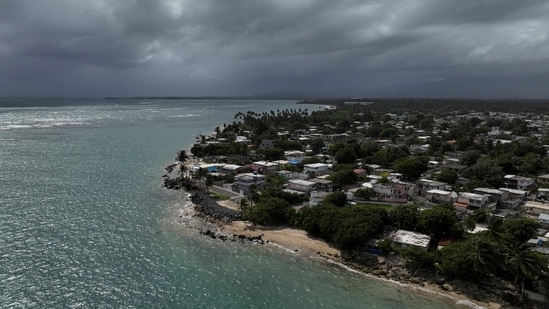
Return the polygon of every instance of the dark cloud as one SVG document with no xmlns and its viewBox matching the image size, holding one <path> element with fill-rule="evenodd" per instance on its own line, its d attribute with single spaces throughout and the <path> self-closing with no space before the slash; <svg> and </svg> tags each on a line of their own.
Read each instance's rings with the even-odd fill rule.
<svg viewBox="0 0 549 309">
<path fill-rule="evenodd" d="M 190 0 L 78 1 L 60 0 L 44 1 L 0 1 L 0 95 L 229 95 L 291 90 L 344 94 L 368 94 L 380 89 L 397 92 L 417 83 L 439 85 L 442 80 L 449 93 L 457 93 L 467 77 L 493 85 L 496 79 L 502 81 L 531 80 L 530 76 L 549 77 L 549 20 L 549 5 L 548 1 L 480 0 L 454 1 L 429 0 L 341 1 L 317 0 L 302 1 L 284 0 L 259 1 L 245 0 L 226 1 Z M 505 85 L 501 84 L 502 95 L 513 95 Z M 483 95 L 481 87 L 475 95 Z"/>
</svg>

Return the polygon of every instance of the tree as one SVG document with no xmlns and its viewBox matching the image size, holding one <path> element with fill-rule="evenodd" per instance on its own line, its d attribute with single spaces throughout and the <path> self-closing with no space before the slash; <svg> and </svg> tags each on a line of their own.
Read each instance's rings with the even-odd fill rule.
<svg viewBox="0 0 549 309">
<path fill-rule="evenodd" d="M 472 249 L 472 245 L 469 241 L 459 242 L 453 243 L 444 247 L 440 251 L 440 258 L 436 266 L 441 270 L 448 276 L 462 278 L 466 277 L 470 277 L 471 274 L 469 266 L 470 259 L 469 257 L 469 253 Z"/>
<path fill-rule="evenodd" d="M 324 198 L 323 202 L 332 204 L 337 207 L 343 207 L 345 206 L 347 201 L 347 197 L 345 193 L 341 191 L 337 191 L 329 194 Z"/>
<path fill-rule="evenodd" d="M 517 247 L 525 243 L 530 239 L 536 237 L 537 230 L 540 226 L 538 221 L 528 218 L 517 218 L 503 221 L 503 229 L 510 235 L 515 246 Z"/>
<path fill-rule="evenodd" d="M 479 282 L 481 278 L 484 275 L 495 273 L 497 267 L 500 263 L 501 257 L 498 251 L 498 246 L 496 243 L 492 242 L 480 237 L 474 237 L 469 240 L 472 244 L 468 257 L 468 264 L 471 265 L 472 269 L 475 273 L 477 278 Z"/>
<path fill-rule="evenodd" d="M 525 279 L 533 279 L 540 274 L 548 271 L 547 261 L 543 254 L 531 250 L 529 244 L 524 244 L 511 250 L 505 262 L 508 268 L 509 272 L 515 276 L 514 282 L 517 286 L 520 279 L 521 293 L 521 298 L 523 293 Z"/>
<path fill-rule="evenodd" d="M 360 188 L 362 189 L 358 189 L 354 194 L 354 197 L 361 198 L 367 201 L 371 198 L 376 196 L 376 192 L 371 188 Z"/>
<path fill-rule="evenodd" d="M 476 163 L 464 170 L 463 176 L 472 180 L 476 180 L 485 182 L 492 187 L 498 188 L 503 186 L 503 178 L 505 175 L 501 167 L 497 165 L 497 161 L 493 159 L 487 158 L 480 158 Z"/>
<path fill-rule="evenodd" d="M 402 173 L 405 179 L 413 180 L 419 178 L 422 174 L 426 172 L 428 168 L 428 158 L 424 157 L 408 157 L 402 158 L 397 160 L 394 165 L 394 170 L 399 173 Z"/>
<path fill-rule="evenodd" d="M 213 176 L 209 174 L 207 175 L 206 176 L 205 185 L 206 191 L 210 191 L 209 190 L 213 185 L 215 180 Z"/>
<path fill-rule="evenodd" d="M 460 161 L 462 165 L 470 166 L 476 163 L 481 156 L 481 154 L 478 150 L 474 149 L 468 149 L 468 150 L 464 152 L 462 156 Z"/>
<path fill-rule="evenodd" d="M 189 157 L 185 150 L 180 150 L 182 151 L 179 151 L 176 157 L 176 160 L 184 164 L 189 158 Z"/>
<path fill-rule="evenodd" d="M 400 229 L 408 230 L 412 231 L 415 230 L 418 222 L 418 217 L 419 211 L 416 205 L 403 204 L 396 207 L 389 215 L 392 225 Z"/>
<path fill-rule="evenodd" d="M 459 176 L 458 175 L 455 171 L 449 170 L 443 170 L 437 175 L 436 180 L 450 184 L 455 184 Z"/>
<path fill-rule="evenodd" d="M 315 138 L 309 142 L 309 146 L 310 146 L 312 151 L 316 154 L 319 154 L 323 152 L 323 148 L 325 147 L 325 143 L 324 143 L 323 139 L 319 138 Z"/>
<path fill-rule="evenodd" d="M 327 179 L 332 181 L 334 189 L 340 189 L 344 186 L 349 184 L 353 184 L 357 181 L 358 177 L 354 171 L 349 169 L 345 169 L 331 174 L 325 179 Z"/>
<path fill-rule="evenodd" d="M 334 159 L 339 163 L 346 164 L 350 164 L 355 163 L 355 162 L 358 158 L 356 152 L 353 148 L 349 147 L 344 147 L 346 148 L 339 149 L 334 155 Z"/>
<path fill-rule="evenodd" d="M 208 170 L 200 167 L 197 171 L 195 175 L 195 176 L 198 180 L 199 184 L 199 187 L 202 188 L 204 184 L 204 180 L 208 175 Z"/>
<path fill-rule="evenodd" d="M 418 229 L 423 232 L 433 235 L 433 237 L 438 238 L 448 235 L 454 232 L 454 228 L 457 222 L 457 218 L 454 212 L 446 208 L 442 207 L 436 207 L 419 212 L 418 217 Z"/>
<path fill-rule="evenodd" d="M 269 197 L 267 198 L 263 198 L 252 207 L 249 207 L 247 212 L 244 215 L 245 218 L 249 220 L 259 224 L 266 225 L 278 224 L 286 222 L 286 217 L 287 209 L 291 207 L 287 202 L 281 199 L 273 197 Z"/>
</svg>

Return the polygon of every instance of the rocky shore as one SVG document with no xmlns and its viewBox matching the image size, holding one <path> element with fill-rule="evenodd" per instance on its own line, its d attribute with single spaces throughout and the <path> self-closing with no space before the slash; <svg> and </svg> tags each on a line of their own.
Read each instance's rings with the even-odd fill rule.
<svg viewBox="0 0 549 309">
<path fill-rule="evenodd" d="M 351 251 L 339 253 L 323 251 L 308 252 L 313 255 L 339 264 L 354 270 L 359 271 L 379 279 L 406 285 L 427 293 L 432 292 L 455 299 L 457 303 L 469 308 L 543 308 L 535 303 L 530 302 L 524 303 L 519 303 L 519 293 L 513 285 L 500 281 L 483 282 L 479 284 L 457 280 L 451 280 L 431 270 L 420 270 L 412 271 L 407 263 L 396 255 L 380 256 L 362 251 Z M 241 220 L 240 216 L 237 211 L 220 205 L 214 198 L 203 192 L 196 192 L 191 195 L 198 216 L 218 225 L 220 229 L 201 231 L 202 235 L 226 241 L 248 240 L 257 244 L 266 244 L 271 242 L 264 236 L 270 229 L 261 227 L 245 228 L 240 231 L 226 227 L 234 226 L 235 221 Z M 302 248 L 296 249 L 287 247 L 287 249 L 297 252 L 303 250 Z M 283 247 L 287 246 L 276 241 Z"/>
<path fill-rule="evenodd" d="M 198 190 L 190 194 L 189 199 L 193 205 L 194 211 L 193 215 L 216 226 L 215 228 L 199 228 L 200 234 L 215 239 L 223 241 L 247 241 L 260 245 L 273 243 L 300 254 L 325 259 L 376 278 L 397 284 L 402 284 L 426 293 L 435 293 L 440 296 L 452 298 L 467 308 L 541 308 L 538 304 L 530 302 L 519 302 L 519 294 L 516 287 L 501 281 L 485 282 L 478 284 L 445 278 L 433 270 L 412 270 L 406 262 L 396 255 L 380 256 L 362 251 L 353 251 L 341 252 L 333 248 L 321 240 L 312 240 L 305 232 L 285 227 L 277 227 L 273 228 L 257 226 L 243 221 L 240 212 L 235 209 L 223 206 L 213 197 L 206 192 Z M 167 189 L 183 189 L 172 179 L 166 177 L 164 185 Z"/>
</svg>

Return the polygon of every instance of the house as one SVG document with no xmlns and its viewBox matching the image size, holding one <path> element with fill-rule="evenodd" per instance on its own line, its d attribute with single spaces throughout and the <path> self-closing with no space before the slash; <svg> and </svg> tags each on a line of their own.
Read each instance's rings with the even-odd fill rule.
<svg viewBox="0 0 549 309">
<path fill-rule="evenodd" d="M 456 194 L 452 192 L 443 190 L 433 189 L 426 192 L 426 196 L 425 197 L 427 201 L 434 203 L 453 203 Z"/>
<path fill-rule="evenodd" d="M 287 180 L 293 179 L 297 178 L 298 173 L 294 171 L 282 170 L 278 171 L 275 173 L 282 176 Z"/>
<path fill-rule="evenodd" d="M 251 168 L 261 174 L 266 174 L 273 173 L 277 171 L 279 167 L 279 164 L 273 162 L 261 161 L 256 161 L 251 164 Z"/>
<path fill-rule="evenodd" d="M 477 209 L 483 207 L 488 207 L 489 201 L 489 195 L 471 193 L 467 192 L 461 192 L 458 196 L 457 202 L 458 206 L 464 207 L 463 206 L 464 204 L 467 209 Z"/>
<path fill-rule="evenodd" d="M 526 201 L 525 206 L 524 204 L 524 209 L 526 213 L 531 215 L 538 216 L 541 214 L 549 214 L 549 204 L 545 203 L 529 201 Z"/>
<path fill-rule="evenodd" d="M 313 178 L 315 179 L 311 179 L 310 181 L 315 183 L 316 191 L 331 192 L 333 191 L 333 185 L 332 181 L 325 179 L 317 178 Z"/>
<path fill-rule="evenodd" d="M 504 178 L 505 186 L 508 188 L 522 190 L 528 190 L 534 186 L 535 182 L 533 178 L 526 177 L 514 175 L 505 175 Z"/>
<path fill-rule="evenodd" d="M 302 192 L 309 193 L 314 190 L 316 189 L 316 183 L 310 181 L 298 179 L 292 179 L 287 182 L 288 188 L 294 190 Z"/>
<path fill-rule="evenodd" d="M 448 160 L 448 161 L 444 163 L 441 167 L 443 170 L 448 170 L 453 171 L 459 174 L 460 173 L 464 171 L 467 167 L 467 166 L 461 164 Z"/>
<path fill-rule="evenodd" d="M 221 167 L 220 172 L 226 174 L 235 174 L 239 172 L 243 167 L 239 165 L 231 164 L 226 164 Z"/>
<path fill-rule="evenodd" d="M 431 238 L 429 235 L 403 230 L 398 230 L 391 234 L 389 238 L 393 245 L 401 248 L 406 247 L 412 246 L 420 248 L 426 250 L 428 249 Z"/>
<path fill-rule="evenodd" d="M 480 188 L 475 188 L 472 193 L 487 195 L 489 196 L 490 202 L 500 203 L 502 201 L 507 201 L 509 198 L 509 193 L 510 192 L 491 188 L 486 188 L 478 187 Z"/>
<path fill-rule="evenodd" d="M 415 190 L 415 186 L 413 184 L 397 181 L 391 181 L 386 183 L 373 183 L 372 188 L 380 200 L 388 202 L 406 202 L 413 194 Z"/>
<path fill-rule="evenodd" d="M 520 205 L 522 201 L 526 200 L 527 195 L 526 191 L 512 189 L 504 188 L 499 188 L 499 192 L 500 191 L 507 193 L 507 199 L 505 199 L 498 201 L 497 205 L 497 209 L 509 209 L 507 210 L 517 209 Z"/>
<path fill-rule="evenodd" d="M 538 219 L 540 223 L 541 226 L 545 227 L 549 227 L 549 214 L 541 213 L 540 215 L 539 213 Z"/>
<path fill-rule="evenodd" d="M 324 163 L 313 163 L 311 164 L 305 164 L 304 167 L 303 172 L 306 173 L 315 175 L 315 177 L 327 174 L 329 167 L 329 165 Z"/>
<path fill-rule="evenodd" d="M 420 196 L 425 197 L 427 191 L 435 189 L 438 190 L 445 190 L 448 184 L 443 182 L 436 181 L 425 179 L 421 179 L 416 182 L 417 188 L 417 194 Z"/>
<path fill-rule="evenodd" d="M 204 169 L 208 171 L 208 173 L 213 173 L 218 172 L 221 166 L 220 164 L 208 164 L 202 163 L 204 164 L 196 165 L 191 169 L 196 172 L 197 171 L 200 169 Z"/>
<path fill-rule="evenodd" d="M 305 152 L 296 150 L 292 150 L 294 151 L 285 151 L 284 155 L 290 164 L 298 164 L 302 162 L 305 157 Z"/>
<path fill-rule="evenodd" d="M 252 143 L 252 141 L 245 136 L 236 136 L 235 138 L 235 142 L 240 143 L 242 143 L 248 145 Z"/>
<path fill-rule="evenodd" d="M 233 184 L 233 188 L 238 190 L 242 196 L 243 195 L 248 194 L 251 186 L 255 185 L 256 186 L 260 186 L 266 183 L 266 176 L 255 173 L 242 173 L 235 176 L 235 181 Z"/>
<path fill-rule="evenodd" d="M 274 146 L 274 141 L 269 139 L 263 139 L 261 142 L 260 146 L 258 147 L 263 148 L 273 148 Z"/>
<path fill-rule="evenodd" d="M 539 184 L 545 185 L 549 185 L 549 174 L 545 174 L 543 175 L 537 176 L 536 181 Z"/>
<path fill-rule="evenodd" d="M 321 204 L 322 202 L 325 198 L 327 196 L 331 193 L 327 192 L 319 191 L 313 191 L 311 192 L 310 193 L 309 206 L 315 206 Z"/>
</svg>

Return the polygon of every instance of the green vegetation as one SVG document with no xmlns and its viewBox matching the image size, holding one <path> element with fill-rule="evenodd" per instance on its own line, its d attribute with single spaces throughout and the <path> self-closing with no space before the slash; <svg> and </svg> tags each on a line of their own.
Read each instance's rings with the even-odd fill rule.
<svg viewBox="0 0 549 309">
<path fill-rule="evenodd" d="M 372 105 L 345 105 L 342 100 L 324 101 L 316 103 L 337 106 L 336 110 L 279 110 L 262 113 L 238 113 L 231 124 L 225 124 L 212 136 L 202 136 L 191 149 L 191 154 L 208 162 L 220 162 L 243 165 L 243 171 L 251 172 L 250 163 L 259 160 L 272 161 L 284 159 L 284 151 L 302 151 L 305 155 L 301 163 L 285 165 L 284 170 L 302 174 L 304 165 L 315 163 L 333 163 L 326 178 L 332 182 L 333 190 L 319 205 L 313 207 L 301 206 L 309 197 L 283 191 L 286 181 L 283 175 L 266 174 L 266 183 L 252 186 L 240 205 L 244 218 L 263 225 L 283 224 L 300 228 L 345 250 L 364 250 L 373 238 L 383 238 L 382 232 L 389 227 L 427 234 L 434 240 L 428 251 L 416 247 L 394 248 L 389 239 L 380 240 L 377 246 L 386 253 L 394 252 L 404 258 L 413 270 L 428 269 L 451 277 L 479 282 L 492 276 L 508 279 L 523 288 L 539 281 L 549 281 L 546 259 L 525 243 L 535 235 L 539 224 L 534 219 L 521 218 L 500 220 L 482 207 L 467 215 L 457 214 L 452 204 L 444 204 L 420 210 L 419 204 L 403 204 L 397 207 L 355 203 L 348 204 L 345 190 L 358 187 L 367 179 L 357 169 L 365 169 L 372 175 L 374 164 L 386 170 L 379 172 L 378 184 L 392 185 L 389 172 L 401 173 L 403 180 L 410 182 L 426 177 L 447 183 L 457 192 L 466 192 L 478 187 L 497 188 L 506 186 L 504 176 L 509 174 L 532 177 L 549 172 L 549 159 L 545 145 L 549 145 L 549 131 L 539 125 L 549 119 L 549 105 L 542 101 L 400 99 L 376 99 Z M 235 175 L 212 176 L 200 169 L 189 173 L 182 164 L 180 172 L 182 182 L 207 190 L 216 182 L 234 183 Z M 380 194 L 370 188 L 361 188 L 353 193 L 357 201 L 376 201 Z M 488 230 L 467 236 L 477 223 L 488 223 Z M 439 250 L 434 249 L 439 239 L 452 239 L 452 243 Z M 189 156 L 182 150 L 175 159 L 184 163 Z M 432 166 L 447 161 L 451 157 L 451 168 Z M 250 142 L 235 142 L 237 136 L 245 136 Z M 310 172 L 309 178 L 320 176 Z M 267 140 L 271 146 L 260 145 Z M 224 142 L 213 142 L 222 137 Z"/>
</svg>

